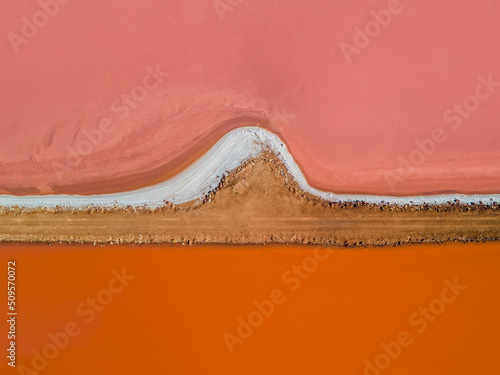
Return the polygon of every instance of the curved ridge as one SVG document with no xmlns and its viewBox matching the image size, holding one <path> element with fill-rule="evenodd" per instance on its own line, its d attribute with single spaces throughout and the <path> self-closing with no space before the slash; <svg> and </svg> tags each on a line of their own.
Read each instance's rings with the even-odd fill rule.
<svg viewBox="0 0 500 375">
<path fill-rule="evenodd" d="M 147 187 L 119 193 L 88 195 L 67 195 L 63 194 L 22 196 L 0 195 L 0 206 L 6 207 L 45 208 L 61 207 L 76 208 L 86 207 L 90 205 L 101 207 L 124 207 L 129 206 L 155 208 L 163 206 L 166 201 L 178 204 L 194 201 L 200 201 L 209 192 L 217 187 L 220 181 L 225 174 L 237 168 L 250 158 L 257 157 L 267 150 L 273 151 L 283 162 L 290 174 L 304 191 L 327 201 L 336 202 L 343 202 L 362 201 L 376 204 L 385 203 L 401 205 L 442 204 L 458 200 L 461 203 L 472 203 L 489 205 L 500 202 L 500 194 L 482 195 L 450 194 L 422 196 L 408 196 L 404 197 L 373 195 L 337 194 L 330 192 L 321 191 L 310 186 L 302 172 L 285 145 L 278 136 L 264 129 L 257 127 L 243 127 L 229 132 L 225 135 L 205 154 L 182 172 L 166 181 Z"/>
</svg>

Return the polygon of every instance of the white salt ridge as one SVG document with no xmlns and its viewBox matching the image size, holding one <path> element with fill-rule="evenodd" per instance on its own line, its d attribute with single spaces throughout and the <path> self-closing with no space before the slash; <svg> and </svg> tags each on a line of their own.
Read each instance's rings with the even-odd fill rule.
<svg viewBox="0 0 500 375">
<path fill-rule="evenodd" d="M 167 201 L 177 204 L 193 201 L 201 201 L 206 194 L 217 187 L 223 176 L 243 164 L 246 160 L 261 155 L 263 151 L 268 150 L 274 151 L 278 157 L 282 160 L 290 173 L 302 189 L 327 201 L 336 202 L 346 202 L 363 201 L 369 203 L 385 203 L 402 205 L 433 204 L 441 204 L 458 201 L 462 203 L 480 203 L 489 205 L 500 202 L 500 194 L 482 195 L 449 194 L 439 195 L 398 197 L 392 196 L 370 195 L 337 194 L 318 190 L 310 186 L 299 167 L 280 138 L 266 130 L 258 127 L 244 127 L 229 132 L 214 145 L 208 152 L 186 169 L 172 178 L 157 185 L 119 193 L 88 195 L 38 195 L 24 196 L 0 195 L 0 206 L 7 207 L 44 208 L 57 207 L 82 208 L 90 205 L 102 207 L 122 207 L 131 206 L 138 207 L 143 206 L 151 208 L 160 207 Z"/>
</svg>

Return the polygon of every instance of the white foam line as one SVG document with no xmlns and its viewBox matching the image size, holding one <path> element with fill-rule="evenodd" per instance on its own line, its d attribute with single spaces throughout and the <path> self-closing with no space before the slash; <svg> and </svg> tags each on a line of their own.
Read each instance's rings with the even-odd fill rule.
<svg viewBox="0 0 500 375">
<path fill-rule="evenodd" d="M 487 205 L 500 202 L 500 194 L 482 195 L 449 194 L 441 195 L 394 197 L 393 196 L 340 194 L 317 190 L 309 185 L 299 167 L 280 138 L 266 130 L 258 127 L 244 127 L 229 132 L 216 143 L 208 152 L 182 172 L 168 180 L 152 186 L 119 193 L 88 195 L 34 195 L 26 196 L 0 195 L 0 206 L 6 207 L 45 208 L 57 207 L 82 208 L 90 205 L 102 207 L 108 207 L 145 206 L 151 208 L 161 207 L 167 201 L 178 204 L 196 200 L 200 201 L 208 192 L 216 188 L 224 174 L 234 170 L 247 160 L 254 157 L 258 157 L 263 151 L 268 150 L 274 151 L 283 162 L 292 176 L 303 190 L 330 202 L 346 202 L 363 201 L 369 203 L 385 203 L 402 205 L 431 204 L 441 204 L 457 200 L 461 203 L 482 203 Z"/>
</svg>

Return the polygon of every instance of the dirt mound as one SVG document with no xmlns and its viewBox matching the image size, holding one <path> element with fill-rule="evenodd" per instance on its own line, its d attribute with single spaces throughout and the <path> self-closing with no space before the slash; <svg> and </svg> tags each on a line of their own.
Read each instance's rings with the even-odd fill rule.
<svg viewBox="0 0 500 375">
<path fill-rule="evenodd" d="M 93 242 L 106 243 L 139 242 L 210 243 L 242 244 L 276 242 L 281 243 L 311 243 L 344 246 L 364 246 L 426 242 L 498 240 L 500 236 L 500 205 L 466 205 L 460 204 L 403 206 L 367 204 L 363 202 L 341 203 L 332 203 L 303 192 L 293 180 L 277 157 L 268 154 L 258 159 L 252 159 L 223 179 L 217 189 L 207 194 L 203 201 L 176 205 L 166 202 L 164 207 L 157 209 L 134 208 L 118 209 L 106 209 L 91 207 L 81 210 L 68 210 L 63 208 L 36 210 L 25 210 L 17 208 L 0 210 L 0 241 L 67 242 Z"/>
</svg>

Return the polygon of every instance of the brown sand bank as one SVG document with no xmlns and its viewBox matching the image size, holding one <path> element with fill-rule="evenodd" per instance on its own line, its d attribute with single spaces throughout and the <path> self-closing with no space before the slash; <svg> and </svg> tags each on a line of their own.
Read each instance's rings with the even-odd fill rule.
<svg viewBox="0 0 500 375">
<path fill-rule="evenodd" d="M 414 206 L 372 205 L 361 203 L 330 203 L 305 193 L 296 185 L 278 160 L 272 154 L 250 161 L 224 179 L 216 190 L 208 195 L 202 204 L 185 204 L 176 206 L 167 202 L 164 208 L 154 210 L 133 208 L 104 210 L 96 207 L 90 207 L 84 210 L 40 210 L 0 209 L 0 241 L 63 242 L 165 242 L 188 243 L 310 243 L 355 246 L 429 242 L 498 240 L 500 236 L 500 206 L 467 205 L 453 204 L 434 206 L 425 205 Z"/>
</svg>

